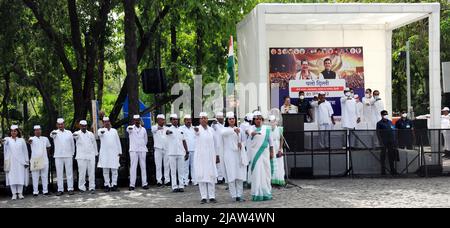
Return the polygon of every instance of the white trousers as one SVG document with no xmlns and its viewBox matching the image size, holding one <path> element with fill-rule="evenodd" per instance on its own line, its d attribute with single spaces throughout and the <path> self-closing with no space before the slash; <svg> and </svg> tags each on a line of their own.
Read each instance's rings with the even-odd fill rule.
<svg viewBox="0 0 450 228">
<path fill-rule="evenodd" d="M 137 172 L 137 166 L 139 162 L 139 165 L 141 170 L 141 174 L 142 186 L 144 186 L 148 185 L 147 181 L 146 162 L 146 156 L 147 152 L 130 152 L 130 163 L 131 161 L 130 170 L 130 187 L 135 187 Z"/>
<path fill-rule="evenodd" d="M 68 191 L 72 191 L 74 190 L 73 185 L 73 159 L 71 158 L 55 158 L 56 171 L 57 175 L 57 180 L 58 192 L 63 192 L 64 190 L 64 179 L 63 175 L 64 173 L 64 169 L 65 169 L 67 181 Z"/>
<path fill-rule="evenodd" d="M 169 174 L 170 170 L 169 161 L 169 156 L 167 155 L 167 151 L 163 149 L 155 148 L 154 157 L 155 161 L 156 173 L 156 177 L 157 183 L 163 184 L 162 180 L 163 174 L 164 172 L 164 182 L 165 184 L 169 182 L 170 178 Z"/>
<path fill-rule="evenodd" d="M 23 185 L 11 185 L 10 188 L 13 195 L 16 194 L 22 194 L 23 190 Z"/>
<path fill-rule="evenodd" d="M 241 180 L 234 180 L 236 181 L 228 182 L 229 188 L 230 193 L 232 198 L 242 197 L 243 195 L 243 181 Z"/>
<path fill-rule="evenodd" d="M 39 182 L 39 178 L 41 178 L 42 185 L 43 189 L 43 194 L 48 193 L 48 174 L 49 168 L 48 163 L 43 169 L 31 172 L 32 174 L 33 190 L 33 194 L 37 194 L 39 193 L 38 188 Z"/>
<path fill-rule="evenodd" d="M 79 174 L 78 179 L 78 186 L 81 191 L 86 191 L 86 185 L 85 187 L 86 181 L 86 173 L 88 174 L 89 180 L 89 190 L 95 190 L 95 160 L 91 160 L 79 159 L 81 160 L 77 160 L 78 166 L 78 170 Z"/>
<path fill-rule="evenodd" d="M 184 185 L 188 185 L 189 183 L 189 174 L 190 172 L 192 182 L 195 184 L 195 182 L 194 178 L 195 174 L 193 165 L 194 151 L 189 151 L 189 158 L 184 163 L 184 168 L 183 177 Z"/>
<path fill-rule="evenodd" d="M 110 187 L 117 186 L 118 174 L 118 169 L 103 168 L 104 186 Z M 112 183 L 110 180 L 110 170 L 111 172 Z"/>
<path fill-rule="evenodd" d="M 199 184 L 199 188 L 202 200 L 203 199 L 215 199 L 215 184 L 213 183 L 205 182 L 201 182 L 197 184 Z"/>
<path fill-rule="evenodd" d="M 448 130 L 445 130 L 441 131 L 443 135 L 444 139 L 444 146 L 443 150 L 446 151 L 450 151 L 450 131 Z"/>
<path fill-rule="evenodd" d="M 169 158 L 170 167 L 171 175 L 171 181 L 172 189 L 180 189 L 184 188 L 183 178 L 184 164 L 184 156 L 182 155 L 170 155 Z M 178 177 L 177 179 L 177 175 L 178 173 Z M 177 184 L 177 180 L 178 178 L 178 182 Z"/>
</svg>

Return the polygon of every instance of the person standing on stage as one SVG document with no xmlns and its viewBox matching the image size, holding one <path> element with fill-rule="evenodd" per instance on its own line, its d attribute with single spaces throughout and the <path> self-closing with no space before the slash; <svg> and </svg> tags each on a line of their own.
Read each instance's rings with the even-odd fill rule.
<svg viewBox="0 0 450 228">
<path fill-rule="evenodd" d="M 117 186 L 118 176 L 118 169 L 120 166 L 120 157 L 122 154 L 122 149 L 120 139 L 116 129 L 111 127 L 111 123 L 109 117 L 103 117 L 103 124 L 104 128 L 98 129 L 98 133 L 100 140 L 101 145 L 99 155 L 98 167 L 103 169 L 104 184 L 105 192 L 114 191 L 119 191 Z M 111 180 L 110 177 L 110 172 L 111 174 Z"/>
<path fill-rule="evenodd" d="M 263 201 L 272 199 L 271 176 L 271 167 L 270 160 L 274 158 L 273 141 L 270 127 L 263 125 L 263 118 L 261 112 L 257 111 L 253 113 L 254 121 L 254 125 L 250 127 L 247 131 L 250 137 L 252 137 L 252 144 L 250 148 L 252 156 L 250 165 L 251 179 L 251 193 L 253 201 Z"/>
<path fill-rule="evenodd" d="M 326 100 L 325 97 L 325 93 L 323 92 L 319 92 L 318 102 L 315 102 L 311 105 L 316 106 L 317 106 L 318 114 L 317 118 L 320 134 L 320 146 L 323 148 L 329 146 L 328 138 L 328 134 L 324 131 L 326 131 L 332 130 L 333 125 L 335 125 L 334 114 L 334 112 L 332 108 L 331 103 Z"/>
<path fill-rule="evenodd" d="M 219 156 L 220 160 L 221 161 L 217 164 L 218 176 L 218 184 L 224 184 L 226 181 L 226 168 L 224 164 L 223 153 L 223 140 L 220 132 L 224 127 L 225 123 L 224 120 L 224 116 L 223 112 L 217 112 L 215 116 L 217 120 L 213 122 L 211 126 L 215 131 L 214 139 L 215 141 L 216 149 L 215 149 Z"/>
<path fill-rule="evenodd" d="M 86 172 L 87 172 L 89 179 L 89 190 L 91 194 L 95 194 L 95 175 L 96 167 L 95 162 L 98 155 L 97 145 L 95 137 L 93 133 L 87 130 L 87 120 L 82 120 L 79 122 L 81 130 L 74 132 L 73 136 L 76 142 L 76 158 L 78 165 L 78 184 L 80 192 L 85 192 L 86 188 L 85 184 Z"/>
<path fill-rule="evenodd" d="M 374 120 L 373 109 L 374 109 L 373 105 L 375 101 L 372 95 L 372 90 L 369 88 L 367 88 L 365 93 L 365 97 L 362 98 L 363 108 L 362 118 L 361 121 L 366 123 L 368 127 L 368 129 L 372 129 L 371 130 L 376 128 L 376 122 L 378 122 Z"/>
<path fill-rule="evenodd" d="M 305 114 L 304 118 L 304 122 L 312 122 L 314 121 L 312 113 L 312 107 L 310 103 L 310 102 L 305 99 L 305 95 L 304 91 L 300 91 L 299 94 L 298 108 L 298 112 L 301 113 Z"/>
<path fill-rule="evenodd" d="M 75 153 L 75 146 L 73 136 L 69 130 L 65 130 L 64 119 L 60 118 L 57 120 L 57 124 L 58 130 L 52 131 L 50 137 L 52 137 L 54 142 L 55 149 L 54 150 L 54 154 L 56 169 L 57 181 L 58 189 L 57 196 L 63 195 L 64 189 L 64 180 L 63 175 L 65 169 L 66 173 L 68 191 L 69 195 L 74 195 L 73 180 L 73 157 Z"/>
<path fill-rule="evenodd" d="M 215 194 L 215 185 L 217 181 L 217 170 L 216 165 L 220 160 L 218 155 L 215 151 L 216 146 L 215 145 L 214 136 L 215 132 L 212 128 L 208 126 L 208 118 L 207 113 L 203 112 L 199 114 L 200 118 L 200 126 L 194 128 L 196 135 L 196 144 L 194 158 L 195 179 L 198 183 L 201 196 L 201 204 L 204 204 L 208 202 L 212 203 L 216 203 Z"/>
<path fill-rule="evenodd" d="M 134 125 L 128 127 L 127 131 L 129 135 L 130 147 L 129 146 L 130 160 L 130 181 L 129 190 L 131 191 L 135 190 L 135 186 L 137 173 L 138 162 L 141 169 L 141 175 L 142 185 L 143 189 L 149 189 L 147 181 L 146 161 L 146 157 L 148 150 L 147 146 L 148 140 L 147 132 L 145 128 L 141 126 L 141 119 L 139 115 L 134 115 L 133 117 Z"/>
<path fill-rule="evenodd" d="M 49 165 L 48 152 L 51 147 L 50 140 L 46 137 L 42 136 L 42 130 L 40 125 L 34 125 L 34 137 L 32 137 L 27 141 L 30 145 L 32 153 L 31 154 L 31 160 L 36 159 L 42 160 L 43 168 L 39 170 L 32 171 L 33 191 L 33 196 L 38 196 L 39 192 L 38 188 L 39 182 L 39 178 L 41 178 L 42 188 L 43 195 L 47 196 L 49 195 L 48 190 L 48 181 Z"/>
<path fill-rule="evenodd" d="M 168 129 L 165 125 L 165 117 L 163 114 L 157 115 L 157 125 L 152 127 L 152 131 L 154 142 L 154 155 L 156 171 L 156 176 L 157 186 L 163 186 L 163 182 L 162 178 L 164 173 L 164 183 L 166 186 L 170 186 L 170 182 L 169 171 L 170 173 L 169 157 L 167 153 L 167 140 L 166 133 Z"/>
<path fill-rule="evenodd" d="M 233 112 L 229 112 L 226 114 L 227 122 L 227 126 L 223 128 L 221 132 L 224 143 L 224 152 L 223 161 L 225 165 L 227 171 L 226 175 L 230 193 L 232 198 L 239 202 L 244 201 L 243 196 L 243 184 L 246 179 L 247 171 L 248 160 L 247 155 L 245 149 L 242 145 L 241 140 L 241 134 L 240 129 L 236 125 L 236 119 Z"/>
<path fill-rule="evenodd" d="M 172 126 L 166 131 L 167 139 L 167 152 L 169 159 L 169 163 L 171 175 L 171 179 L 172 189 L 173 192 L 184 192 L 184 185 L 183 174 L 185 161 L 189 159 L 189 154 L 183 131 L 179 127 L 179 117 L 175 114 L 171 114 L 170 119 Z"/>
<path fill-rule="evenodd" d="M 187 147 L 189 154 L 189 158 L 185 161 L 183 177 L 185 187 L 186 186 L 188 185 L 190 181 L 195 185 L 197 185 L 197 183 L 193 177 L 195 176 L 195 172 L 193 164 L 193 160 L 195 147 L 195 131 L 193 126 L 192 125 L 192 119 L 191 115 L 185 115 L 184 118 L 184 125 L 179 128 L 183 131 L 183 133 L 186 141 Z M 189 180 L 189 175 L 190 173 L 191 180 Z"/>
</svg>

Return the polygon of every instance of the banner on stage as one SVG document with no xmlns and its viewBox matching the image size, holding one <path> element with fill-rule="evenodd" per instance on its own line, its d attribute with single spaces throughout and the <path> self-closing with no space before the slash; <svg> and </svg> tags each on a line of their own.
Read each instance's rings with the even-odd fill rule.
<svg viewBox="0 0 450 228">
<path fill-rule="evenodd" d="M 305 47 L 303 48 L 270 48 L 270 67 L 269 80 L 271 84 L 271 88 L 277 88 L 279 91 L 277 95 L 275 91 L 270 92 L 272 96 L 278 96 L 280 107 L 282 105 L 286 96 L 291 97 L 291 103 L 295 105 L 298 103 L 299 91 L 304 91 L 306 99 L 310 101 L 322 91 L 326 93 L 327 99 L 332 105 L 336 116 L 340 116 L 341 110 L 339 99 L 343 96 L 343 92 L 346 87 L 352 88 L 359 97 L 363 97 L 365 93 L 364 74 L 363 47 Z M 274 103 L 270 106 L 275 107 Z M 271 99 L 272 102 L 277 99 Z M 278 84 L 278 86 L 273 85 Z"/>
</svg>

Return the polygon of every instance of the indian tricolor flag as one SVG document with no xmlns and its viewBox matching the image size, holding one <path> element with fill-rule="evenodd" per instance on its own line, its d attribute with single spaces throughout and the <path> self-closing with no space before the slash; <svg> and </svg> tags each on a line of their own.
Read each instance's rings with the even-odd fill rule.
<svg viewBox="0 0 450 228">
<path fill-rule="evenodd" d="M 234 55 L 233 40 L 233 36 L 230 36 L 229 47 L 228 59 L 227 64 L 227 74 L 228 74 L 226 91 L 227 97 L 232 95 L 234 94 L 235 76 L 235 66 Z"/>
</svg>

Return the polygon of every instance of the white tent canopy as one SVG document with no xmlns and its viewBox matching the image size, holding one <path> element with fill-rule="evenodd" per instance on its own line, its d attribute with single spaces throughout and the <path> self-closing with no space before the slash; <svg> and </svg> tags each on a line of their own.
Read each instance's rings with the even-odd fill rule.
<svg viewBox="0 0 450 228">
<path fill-rule="evenodd" d="M 378 3 L 374 4 L 352 3 L 344 4 L 260 4 L 247 15 L 245 19 L 237 25 L 239 69 L 239 82 L 245 85 L 249 83 L 258 83 L 259 87 L 256 96 L 249 95 L 253 99 L 257 97 L 257 101 L 252 102 L 251 98 L 246 104 L 247 109 L 241 108 L 240 115 L 259 107 L 262 111 L 271 109 L 269 73 L 269 47 L 331 47 L 362 46 L 364 50 L 364 61 L 365 87 L 380 90 L 382 98 L 384 97 L 386 109 L 390 112 L 392 111 L 392 82 L 392 30 L 425 18 L 429 18 L 429 71 L 431 128 L 440 128 L 441 93 L 440 76 L 440 3 L 396 4 Z"/>
</svg>

